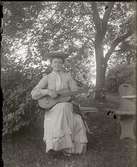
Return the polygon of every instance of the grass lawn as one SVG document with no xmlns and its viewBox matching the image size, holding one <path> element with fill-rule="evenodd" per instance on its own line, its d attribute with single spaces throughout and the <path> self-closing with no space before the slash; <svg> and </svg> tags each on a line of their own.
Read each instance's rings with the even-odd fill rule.
<svg viewBox="0 0 137 167">
<path fill-rule="evenodd" d="M 71 157 L 67 157 L 60 155 L 54 159 L 45 153 L 45 146 L 42 140 L 43 134 L 42 128 L 35 128 L 32 130 L 25 131 L 21 133 L 15 135 L 11 138 L 3 139 L 2 148 L 3 146 L 3 153 L 2 157 L 3 159 L 4 167 L 136 167 L 136 154 L 135 141 L 127 139 L 121 140 L 119 139 L 120 131 L 120 127 L 118 121 L 107 116 L 106 112 L 102 111 L 97 112 L 99 113 L 92 113 L 88 115 L 87 121 L 89 126 L 93 133 L 93 134 L 88 135 L 88 149 L 86 155 L 76 155 Z"/>
</svg>

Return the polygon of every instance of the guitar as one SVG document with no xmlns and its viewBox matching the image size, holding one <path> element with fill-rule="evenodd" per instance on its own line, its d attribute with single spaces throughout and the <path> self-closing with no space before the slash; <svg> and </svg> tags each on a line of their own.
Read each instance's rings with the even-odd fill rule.
<svg viewBox="0 0 137 167">
<path fill-rule="evenodd" d="M 39 106 L 44 109 L 49 109 L 51 108 L 58 103 L 63 102 L 68 102 L 71 98 L 72 95 L 76 95 L 80 93 L 84 93 L 88 92 L 88 89 L 86 88 L 82 89 L 77 90 L 79 91 L 73 91 L 67 92 L 62 90 L 56 91 L 56 92 L 58 96 L 55 98 L 53 98 L 48 95 L 45 96 L 39 99 L 38 102 Z"/>
</svg>

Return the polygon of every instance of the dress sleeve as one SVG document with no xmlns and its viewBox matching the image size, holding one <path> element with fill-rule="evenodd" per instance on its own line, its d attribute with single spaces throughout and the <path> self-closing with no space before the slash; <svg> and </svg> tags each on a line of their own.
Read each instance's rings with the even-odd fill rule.
<svg viewBox="0 0 137 167">
<path fill-rule="evenodd" d="M 46 89 L 46 88 L 48 84 L 48 76 L 44 76 L 39 82 L 33 89 L 31 92 L 32 99 L 37 100 L 42 97 L 46 95 L 47 93 L 48 95 L 48 89 Z"/>
<path fill-rule="evenodd" d="M 77 91 L 78 89 L 78 87 L 76 82 L 72 77 L 70 73 L 68 75 L 68 79 L 69 87 L 71 91 Z"/>
</svg>

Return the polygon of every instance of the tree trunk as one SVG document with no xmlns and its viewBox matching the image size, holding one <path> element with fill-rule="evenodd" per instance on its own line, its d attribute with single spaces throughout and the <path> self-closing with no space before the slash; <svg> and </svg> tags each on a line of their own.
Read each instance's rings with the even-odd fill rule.
<svg viewBox="0 0 137 167">
<path fill-rule="evenodd" d="M 97 63 L 96 66 L 96 87 L 97 89 L 101 89 L 104 88 L 105 84 L 105 76 L 106 68 L 105 68 L 103 63 L 99 63 L 101 64 Z"/>
<path fill-rule="evenodd" d="M 95 44 L 95 48 L 96 62 L 96 93 L 95 98 L 97 99 L 101 99 L 102 97 L 102 89 L 104 88 L 105 84 L 105 75 L 107 66 L 107 62 L 105 62 L 103 51 L 103 46 L 101 38 L 101 34 L 100 36 L 96 36 Z"/>
<path fill-rule="evenodd" d="M 101 61 L 100 65 L 98 62 L 96 65 L 96 93 L 95 97 L 96 99 L 100 99 L 100 100 L 104 99 L 104 92 L 105 94 L 104 90 L 105 84 L 105 80 L 106 66 L 104 63 L 104 62 Z"/>
<path fill-rule="evenodd" d="M 107 63 L 105 61 L 103 51 L 103 46 L 101 36 L 97 35 L 96 38 L 95 43 L 95 47 L 96 63 L 96 88 L 99 89 L 103 87 L 104 87 L 105 83 L 105 75 Z"/>
</svg>

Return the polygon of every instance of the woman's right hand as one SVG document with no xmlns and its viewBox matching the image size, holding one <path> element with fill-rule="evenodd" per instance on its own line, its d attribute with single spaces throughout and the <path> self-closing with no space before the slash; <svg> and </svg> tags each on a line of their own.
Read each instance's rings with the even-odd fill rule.
<svg viewBox="0 0 137 167">
<path fill-rule="evenodd" d="M 56 91 L 52 90 L 48 90 L 48 95 L 53 98 L 56 98 L 57 96 L 57 95 Z"/>
</svg>

